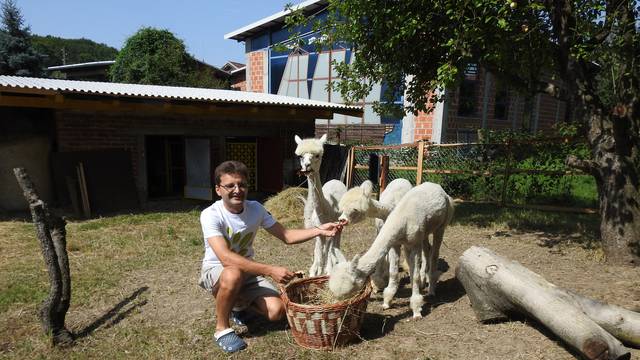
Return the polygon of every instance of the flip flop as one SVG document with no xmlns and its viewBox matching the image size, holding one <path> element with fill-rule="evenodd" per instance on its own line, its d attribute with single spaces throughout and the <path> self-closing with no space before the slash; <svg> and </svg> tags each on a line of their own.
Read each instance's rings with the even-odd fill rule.
<svg viewBox="0 0 640 360">
<path fill-rule="evenodd" d="M 221 332 L 215 337 L 215 341 L 222 350 L 227 353 L 233 353 L 244 349 L 248 346 L 245 341 L 237 335 L 233 329 L 229 328 Z"/>
</svg>

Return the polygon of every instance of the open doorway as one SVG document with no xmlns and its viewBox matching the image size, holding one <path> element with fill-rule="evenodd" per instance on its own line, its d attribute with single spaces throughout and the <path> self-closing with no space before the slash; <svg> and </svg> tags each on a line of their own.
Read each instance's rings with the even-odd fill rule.
<svg viewBox="0 0 640 360">
<path fill-rule="evenodd" d="M 145 136 L 145 144 L 146 164 L 147 168 L 148 194 L 149 198 L 173 197 L 182 196 L 185 183 L 185 149 L 184 138 L 181 136 Z"/>
</svg>

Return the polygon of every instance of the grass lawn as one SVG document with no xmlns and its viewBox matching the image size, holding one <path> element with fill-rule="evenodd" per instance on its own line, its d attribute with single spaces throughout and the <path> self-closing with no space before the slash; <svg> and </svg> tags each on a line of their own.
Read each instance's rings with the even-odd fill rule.
<svg viewBox="0 0 640 360">
<path fill-rule="evenodd" d="M 198 208 L 188 211 L 162 212 L 114 216 L 84 221 L 68 221 L 67 235 L 72 281 L 72 299 L 66 326 L 77 335 L 77 344 L 69 349 L 52 349 L 37 319 L 38 306 L 48 293 L 48 278 L 32 223 L 18 220 L 0 222 L 0 358 L 99 359 L 192 359 L 228 357 L 213 344 L 214 306 L 211 296 L 196 285 L 203 251 Z M 510 359 L 570 359 L 574 356 L 555 339 L 537 328 L 519 322 L 485 326 L 475 321 L 464 291 L 453 276 L 457 259 L 470 245 L 484 245 L 517 260 L 554 282 L 623 306 L 640 305 L 640 294 L 624 292 L 640 288 L 640 273 L 633 269 L 623 270 L 603 264 L 597 240 L 597 216 L 560 214 L 463 204 L 457 206 L 455 220 L 447 231 L 441 254 L 449 268 L 439 283 L 439 296 L 429 300 L 421 320 L 409 321 L 408 299 L 410 292 L 405 281 L 392 310 L 382 311 L 378 294 L 370 303 L 361 341 L 331 353 L 304 349 L 296 345 L 287 326 L 283 324 L 260 324 L 247 339 L 250 348 L 232 357 L 242 359 L 386 359 L 390 358 L 451 359 L 475 358 Z M 296 246 L 286 246 L 261 230 L 256 238 L 257 260 L 284 265 L 291 269 L 308 271 L 314 249 L 311 242 Z M 366 250 L 373 238 L 373 221 L 347 227 L 343 235 L 342 248 L 348 257 Z M 592 289 L 594 281 L 606 285 L 607 289 Z M 300 226 L 300 220 L 291 220 L 285 225 Z"/>
</svg>

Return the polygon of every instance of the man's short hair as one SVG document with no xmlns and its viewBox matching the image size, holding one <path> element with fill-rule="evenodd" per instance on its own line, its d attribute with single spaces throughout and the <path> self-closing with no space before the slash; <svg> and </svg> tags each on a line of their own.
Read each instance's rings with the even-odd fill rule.
<svg viewBox="0 0 640 360">
<path fill-rule="evenodd" d="M 220 179 L 222 175 L 227 174 L 235 174 L 243 176 L 247 181 L 249 177 L 249 172 L 247 166 L 241 162 L 232 160 L 223 162 L 216 167 L 214 173 L 214 179 L 216 185 L 220 185 Z"/>
</svg>

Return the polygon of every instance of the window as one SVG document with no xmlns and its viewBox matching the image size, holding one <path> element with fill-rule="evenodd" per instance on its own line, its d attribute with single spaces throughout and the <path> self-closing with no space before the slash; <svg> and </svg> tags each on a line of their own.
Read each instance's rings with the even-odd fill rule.
<svg viewBox="0 0 640 360">
<path fill-rule="evenodd" d="M 473 116 L 477 115 L 478 79 L 478 69 L 477 64 L 469 64 L 466 69 L 464 74 L 464 78 L 459 88 L 458 97 L 458 116 Z"/>
</svg>

